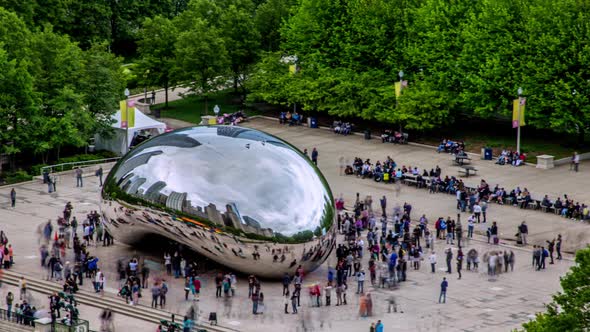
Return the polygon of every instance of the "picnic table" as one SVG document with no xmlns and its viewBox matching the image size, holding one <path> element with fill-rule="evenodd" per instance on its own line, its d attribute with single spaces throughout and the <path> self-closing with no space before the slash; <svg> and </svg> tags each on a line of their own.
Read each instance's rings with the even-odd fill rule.
<svg viewBox="0 0 590 332">
<path fill-rule="evenodd" d="M 466 165 L 462 165 L 459 170 L 458 170 L 460 174 L 464 174 L 467 178 L 468 177 L 471 175 L 476 175 L 477 170 L 474 166 Z"/>
<path fill-rule="evenodd" d="M 455 156 L 454 160 L 453 160 L 455 164 L 462 166 L 465 164 L 470 163 L 472 159 L 467 155 L 459 155 Z"/>
</svg>

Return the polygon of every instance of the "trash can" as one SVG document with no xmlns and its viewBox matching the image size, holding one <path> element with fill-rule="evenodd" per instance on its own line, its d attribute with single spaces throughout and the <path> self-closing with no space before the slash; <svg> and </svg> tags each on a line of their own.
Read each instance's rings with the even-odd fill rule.
<svg viewBox="0 0 590 332">
<path fill-rule="evenodd" d="M 157 109 L 153 110 L 154 117 L 156 118 L 160 118 L 161 115 L 160 110 L 161 109 Z"/>
<path fill-rule="evenodd" d="M 318 128 L 318 121 L 316 117 L 310 117 L 310 128 Z"/>
<path fill-rule="evenodd" d="M 364 131 L 364 137 L 366 140 L 370 140 L 371 138 L 371 131 L 368 129 Z"/>
<path fill-rule="evenodd" d="M 484 160 L 492 160 L 493 156 L 492 155 L 492 148 L 490 148 L 486 147 L 485 149 L 484 147 Z"/>
</svg>

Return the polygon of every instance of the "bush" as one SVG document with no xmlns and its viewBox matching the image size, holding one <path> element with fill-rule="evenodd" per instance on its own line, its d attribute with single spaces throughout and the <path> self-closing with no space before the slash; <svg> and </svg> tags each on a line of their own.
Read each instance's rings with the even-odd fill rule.
<svg viewBox="0 0 590 332">
<path fill-rule="evenodd" d="M 13 184 L 32 180 L 33 176 L 27 173 L 26 171 L 22 170 L 18 170 L 15 172 L 9 173 L 5 173 L 3 177 L 3 184 L 10 185 L 8 184 Z"/>
</svg>

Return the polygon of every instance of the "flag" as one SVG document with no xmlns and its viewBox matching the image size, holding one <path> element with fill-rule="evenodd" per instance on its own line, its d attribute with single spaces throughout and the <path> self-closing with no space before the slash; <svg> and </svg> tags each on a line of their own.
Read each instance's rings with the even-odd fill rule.
<svg viewBox="0 0 590 332">
<path fill-rule="evenodd" d="M 513 128 L 517 128 L 519 126 L 524 126 L 526 125 L 525 120 L 525 110 L 526 98 L 520 97 L 519 99 L 515 99 L 513 102 L 513 109 L 512 122 Z M 519 107 L 520 109 L 520 118 L 518 118 L 518 117 Z"/>
<path fill-rule="evenodd" d="M 295 65 L 289 65 L 289 70 L 290 74 L 295 74 L 297 70 L 297 66 Z"/>
<path fill-rule="evenodd" d="M 400 82 L 395 82 L 395 93 L 397 99 L 401 94 L 402 84 L 401 82 Z"/>
<path fill-rule="evenodd" d="M 127 128 L 128 125 L 130 129 L 131 128 L 134 127 L 135 117 L 135 101 L 131 100 L 129 101 L 124 100 L 120 101 L 121 123 L 121 128 Z"/>
</svg>

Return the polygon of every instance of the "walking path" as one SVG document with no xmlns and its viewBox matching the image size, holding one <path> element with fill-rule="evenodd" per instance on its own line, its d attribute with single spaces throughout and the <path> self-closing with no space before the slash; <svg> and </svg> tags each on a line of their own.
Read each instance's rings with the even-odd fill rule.
<svg viewBox="0 0 590 332">
<path fill-rule="evenodd" d="M 507 248 L 516 251 L 516 272 L 499 275 L 498 281 L 489 281 L 482 267 L 479 273 L 464 271 L 462 280 L 456 280 L 456 274 L 447 276 L 442 270 L 444 241 L 436 241 L 435 246 L 439 262 L 437 274 L 430 274 L 427 265 L 415 272 L 408 266 L 408 280 L 396 291 L 366 288 L 373 292 L 374 316 L 368 319 L 358 317 L 358 298 L 354 293 L 356 286 L 352 281 L 348 294 L 349 302 L 348 306 L 310 308 L 304 291 L 299 315 L 284 315 L 280 282 L 262 281 L 267 311 L 264 315 L 251 315 L 251 303 L 247 298 L 247 281 L 243 278 L 239 278 L 236 298 L 215 299 L 213 281 L 216 270 L 203 275 L 203 290 L 199 308 L 203 314 L 217 312 L 220 324 L 242 331 L 303 331 L 312 327 L 316 331 L 364 331 L 376 319 L 384 320 L 386 331 L 399 330 L 432 331 L 495 331 L 516 328 L 535 313 L 544 309 L 543 304 L 549 302 L 551 294 L 559 290 L 559 276 L 563 275 L 572 264 L 571 260 L 560 261 L 537 273 L 530 267 L 531 255 L 529 250 Z M 338 160 L 340 156 L 351 159 L 355 156 L 377 160 L 389 155 L 400 164 L 434 167 L 438 163 L 443 169 L 443 174 L 452 169 L 449 155 L 439 155 L 429 149 L 380 143 L 374 140 L 366 141 L 357 136 L 341 137 L 324 130 L 278 126 L 276 122 L 257 119 L 246 122 L 247 126 L 258 128 L 285 139 L 301 149 L 316 147 L 320 150 L 319 165 L 331 186 L 335 197 L 342 193 L 348 205 L 352 205 L 354 193 L 372 194 L 375 200 L 382 195 L 387 195 L 390 208 L 405 201 L 413 203 L 413 215 L 426 214 L 429 219 L 456 214 L 454 196 L 441 194 L 429 195 L 427 191 L 403 186 L 400 196 L 396 197 L 393 187 L 366 179 L 339 175 Z M 46 186 L 37 181 L 16 185 L 17 205 L 13 210 L 9 202 L 10 187 L 0 188 L 0 222 L 14 248 L 16 264 L 14 270 L 33 276 L 40 276 L 37 236 L 37 228 L 49 218 L 55 219 L 69 200 L 74 206 L 73 214 L 80 220 L 90 211 L 98 209 L 100 188 L 95 177 L 86 177 L 84 188 L 76 188 L 74 175 L 61 175 L 56 194 L 46 194 Z M 525 218 L 529 224 L 531 242 L 539 243 L 551 238 L 558 232 L 565 233 L 564 248 L 573 248 L 568 229 L 585 232 L 588 226 L 571 222 L 550 214 L 493 205 L 489 209 L 490 219 L 498 221 L 501 235 L 506 238 L 513 236 L 517 224 Z M 151 277 L 165 276 L 158 239 L 153 239 L 138 248 L 116 242 L 115 246 L 90 248 L 100 259 L 99 265 L 107 277 L 106 296 L 115 296 L 117 285 L 116 264 L 119 258 L 126 260 L 140 255 L 152 263 Z M 492 185 L 511 181 L 513 174 L 504 177 L 504 173 L 521 172 L 530 190 L 534 192 L 546 181 L 557 180 L 550 176 L 535 176 L 539 171 L 529 167 L 514 168 L 495 166 L 476 161 L 477 166 Z M 184 300 L 183 280 L 169 278 L 168 311 L 183 313 L 193 304 Z M 325 284 L 328 266 L 335 263 L 335 257 L 331 257 L 322 267 L 306 276 L 304 283 L 318 282 Z M 130 320 L 119 318 L 116 330 L 150 330 L 156 327 Z M 449 286 L 447 304 L 437 304 L 440 281 L 444 275 L 449 278 Z M 463 249 L 477 248 L 481 253 L 498 248 L 481 241 L 484 237 L 479 236 Z M 387 314 L 385 300 L 394 293 L 403 313 Z M 81 311 L 82 317 L 90 320 L 92 329 L 98 329 L 97 311 L 83 307 Z M 38 309 L 47 303 L 46 298 L 38 296 Z M 140 304 L 148 303 L 150 293 L 146 292 Z M 554 187 L 563 187 L 567 184 L 556 183 Z"/>
</svg>

